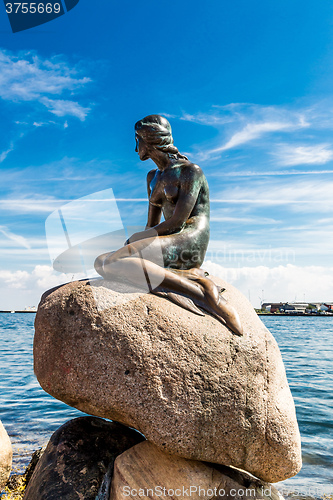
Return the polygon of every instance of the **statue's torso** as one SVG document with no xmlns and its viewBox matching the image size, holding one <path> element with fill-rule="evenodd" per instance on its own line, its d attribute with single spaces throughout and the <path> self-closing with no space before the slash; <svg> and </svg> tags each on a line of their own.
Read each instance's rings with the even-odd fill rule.
<svg viewBox="0 0 333 500">
<path fill-rule="evenodd" d="M 184 165 L 179 165 L 161 172 L 157 169 L 150 183 L 150 190 L 151 190 L 149 199 L 150 203 L 161 208 L 165 219 L 167 220 L 172 217 L 182 188 L 180 179 Z M 209 191 L 207 181 L 203 173 L 196 182 L 200 182 L 200 186 L 196 201 L 187 223 L 195 223 L 198 218 L 206 217 L 208 223 L 209 217 Z"/>
</svg>

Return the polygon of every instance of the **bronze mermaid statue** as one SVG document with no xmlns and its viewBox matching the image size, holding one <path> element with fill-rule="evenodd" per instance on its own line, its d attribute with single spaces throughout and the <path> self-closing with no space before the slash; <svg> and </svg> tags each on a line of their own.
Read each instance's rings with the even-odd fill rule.
<svg viewBox="0 0 333 500">
<path fill-rule="evenodd" d="M 214 315 L 233 332 L 243 336 L 243 329 L 237 312 L 223 297 L 220 290 L 200 267 L 203 263 L 209 240 L 209 222 L 210 212 L 208 183 L 200 167 L 192 163 L 174 147 L 171 126 L 167 119 L 159 115 L 149 115 L 135 124 L 136 151 L 142 161 L 152 159 L 157 168 L 150 171 L 147 176 L 147 187 L 149 203 L 147 224 L 145 230 L 132 235 L 119 250 L 101 255 L 95 260 L 95 269 L 105 280 L 118 280 L 122 277 L 136 285 L 141 285 L 143 268 L 149 285 L 149 292 L 166 295 L 174 301 L 198 314 L 203 314 L 197 306 Z M 164 220 L 160 222 L 163 214 Z"/>
</svg>

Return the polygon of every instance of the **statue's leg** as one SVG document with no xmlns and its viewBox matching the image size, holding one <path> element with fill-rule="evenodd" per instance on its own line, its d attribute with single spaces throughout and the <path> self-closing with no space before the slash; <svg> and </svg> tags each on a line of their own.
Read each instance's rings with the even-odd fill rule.
<svg viewBox="0 0 333 500">
<path fill-rule="evenodd" d="M 238 314 L 232 306 L 220 296 L 219 291 L 215 284 L 208 278 L 206 278 L 203 271 L 199 269 L 192 269 L 187 271 L 173 270 L 166 269 L 154 262 L 153 263 L 154 255 L 157 261 L 156 253 L 161 252 L 160 241 L 155 248 L 157 238 L 142 240 L 125 246 L 117 251 L 109 254 L 104 254 L 97 259 L 95 266 L 100 275 L 109 280 L 115 279 L 119 281 L 122 277 L 136 285 L 140 288 L 148 288 L 152 292 L 158 285 L 163 288 L 172 292 L 178 292 L 192 299 L 194 302 L 207 304 L 207 309 L 216 316 L 222 318 L 230 329 L 239 335 L 243 334 L 241 325 Z M 142 258 L 142 253 L 149 256 L 152 260 L 146 258 Z M 148 247 L 151 252 L 146 252 Z"/>
<path fill-rule="evenodd" d="M 171 291 L 182 293 L 195 299 L 200 300 L 204 300 L 204 293 L 200 285 L 176 274 L 171 271 L 160 266 L 148 260 L 142 259 L 136 254 L 134 256 L 128 256 L 115 260 L 113 255 L 108 256 L 104 259 L 103 268 L 100 274 L 106 279 L 110 280 L 115 279 L 119 281 L 122 277 L 136 285 L 140 288 L 144 288 L 148 286 L 152 292 L 158 285 Z"/>
<path fill-rule="evenodd" d="M 95 261 L 94 265 L 96 272 L 102 276 L 103 268 L 103 266 L 104 260 L 112 253 L 108 252 L 97 257 Z"/>
</svg>

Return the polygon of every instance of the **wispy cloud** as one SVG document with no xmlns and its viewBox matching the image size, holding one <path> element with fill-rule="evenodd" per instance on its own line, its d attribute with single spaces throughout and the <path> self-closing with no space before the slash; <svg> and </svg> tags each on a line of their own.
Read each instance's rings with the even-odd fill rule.
<svg viewBox="0 0 333 500">
<path fill-rule="evenodd" d="M 180 118 L 181 120 L 209 126 L 219 126 L 227 124 L 235 121 L 235 117 L 232 113 L 228 114 L 226 113 L 223 115 L 219 114 L 215 112 L 209 113 L 202 113 L 194 114 L 184 113 Z M 175 117 L 169 116 L 173 119 Z M 165 113 L 164 116 L 168 116 Z"/>
<path fill-rule="evenodd" d="M 37 198 L 29 198 L 24 197 L 16 199 L 0 199 L 0 209 L 4 211 L 21 214 L 25 213 L 36 214 L 45 214 L 53 211 L 58 208 L 63 204 L 68 202 L 72 200 L 68 200 L 56 199 L 51 197 Z"/>
<path fill-rule="evenodd" d="M 280 165 L 291 166 L 306 164 L 314 164 L 321 165 L 327 163 L 333 159 L 333 151 L 331 144 L 325 143 L 307 146 L 287 145 L 282 145 L 272 154 L 276 157 L 278 162 Z"/>
<path fill-rule="evenodd" d="M 0 226 L 0 233 L 2 233 L 5 237 L 19 245 L 29 249 L 31 248 L 29 243 L 27 239 L 20 235 L 14 233 L 10 231 L 7 227 L 8 226 Z"/>
<path fill-rule="evenodd" d="M 327 170 L 279 170 L 267 171 L 269 170 L 259 171 L 243 170 L 227 172 L 218 173 L 211 174 L 211 176 L 218 177 L 242 177 L 265 177 L 288 176 L 294 176 L 313 175 L 317 176 L 322 175 L 333 175 L 333 170 Z"/>
<path fill-rule="evenodd" d="M 1 163 L 7 158 L 8 154 L 12 152 L 14 150 L 14 146 L 13 143 L 12 143 L 9 148 L 1 153 L 0 154 L 0 163 Z"/>
<path fill-rule="evenodd" d="M 268 186 L 265 181 L 253 181 L 251 185 L 239 186 L 229 186 L 213 199 L 215 203 L 219 202 L 235 204 L 239 204 L 273 206 L 285 205 L 290 210 L 296 211 L 327 212 L 331 212 L 333 208 L 333 200 L 332 196 L 333 188 L 333 181 L 328 180 L 324 183 L 320 180 L 296 180 L 293 182 L 286 182 L 280 178 Z"/>
<path fill-rule="evenodd" d="M 224 222 L 231 223 L 244 224 L 248 225 L 249 224 L 262 225 L 281 224 L 281 221 L 272 218 L 262 217 L 241 217 L 227 216 L 219 215 L 218 211 L 213 211 L 212 215 L 210 218 L 210 222 Z"/>
<path fill-rule="evenodd" d="M 218 138 L 214 140 L 215 144 L 202 150 L 202 146 L 196 146 L 197 151 L 195 155 L 199 161 L 218 160 L 223 152 L 242 148 L 243 153 L 248 144 L 256 147 L 271 157 L 268 161 L 272 166 L 272 158 L 275 159 L 275 166 L 320 165 L 325 164 L 333 160 L 333 148 L 331 143 L 316 140 L 325 128 L 331 136 L 333 125 L 332 112 L 333 104 L 326 102 L 319 102 L 311 106 L 298 107 L 266 106 L 243 103 L 233 103 L 223 106 L 213 106 L 209 112 L 195 114 L 183 113 L 180 119 L 216 128 L 220 133 Z M 281 143 L 281 137 L 288 140 Z M 301 143 L 300 139 L 303 134 L 304 139 Z"/>
<path fill-rule="evenodd" d="M 294 124 L 286 122 L 262 122 L 260 123 L 250 123 L 246 125 L 243 129 L 237 132 L 224 144 L 216 148 L 212 149 L 209 153 L 212 154 L 234 148 L 259 138 L 263 135 L 271 132 L 282 131 L 292 128 L 296 128 Z"/>
<path fill-rule="evenodd" d="M 286 203 L 299 203 L 303 204 L 303 208 L 297 208 L 297 210 L 306 210 L 306 209 L 315 211 L 318 210 L 331 211 L 333 206 L 332 192 L 333 186 L 333 182 L 328 180 L 324 184 L 321 180 L 313 181 L 304 180 L 296 182 L 289 185 L 283 185 L 283 182 L 279 185 L 273 186 L 269 193 L 270 197 L 277 203 L 280 201 Z"/>
<path fill-rule="evenodd" d="M 57 58 L 49 60 L 43 59 L 34 53 L 29 52 L 21 53 L 17 55 L 2 50 L 0 53 L 0 98 L 17 103 L 38 102 L 45 107 L 52 113 L 58 116 L 74 116 L 82 120 L 84 120 L 91 108 L 81 106 L 77 101 L 59 99 L 65 93 L 70 93 L 71 95 L 88 84 L 92 80 L 88 77 L 84 76 L 80 76 L 78 69 Z"/>
</svg>

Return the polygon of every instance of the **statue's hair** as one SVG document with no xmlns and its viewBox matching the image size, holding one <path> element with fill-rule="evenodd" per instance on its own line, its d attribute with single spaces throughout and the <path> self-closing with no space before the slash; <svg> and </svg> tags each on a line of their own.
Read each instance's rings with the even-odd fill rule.
<svg viewBox="0 0 333 500">
<path fill-rule="evenodd" d="M 180 154 L 177 148 L 173 143 L 172 131 L 171 126 L 167 119 L 159 115 L 150 115 L 135 123 L 135 129 L 136 133 L 141 136 L 146 143 L 170 155 L 172 155 L 178 158 L 189 160 L 186 156 Z"/>
</svg>

